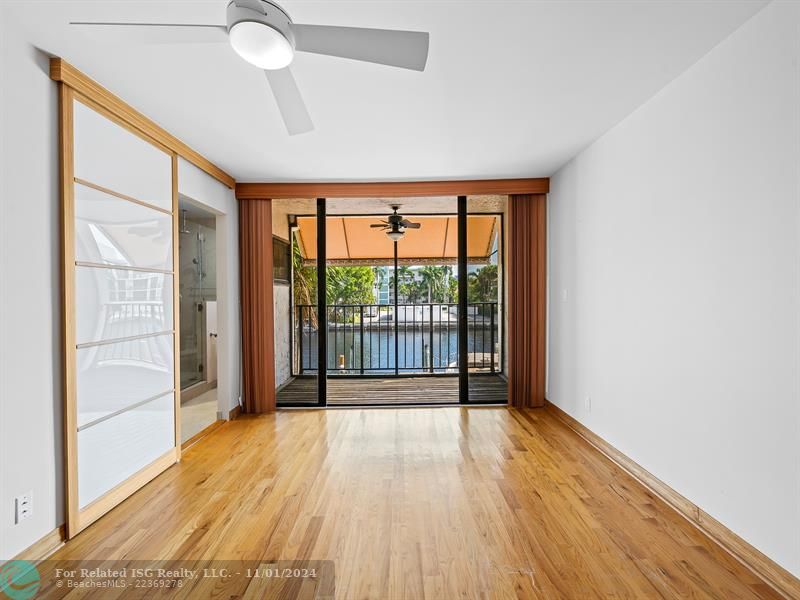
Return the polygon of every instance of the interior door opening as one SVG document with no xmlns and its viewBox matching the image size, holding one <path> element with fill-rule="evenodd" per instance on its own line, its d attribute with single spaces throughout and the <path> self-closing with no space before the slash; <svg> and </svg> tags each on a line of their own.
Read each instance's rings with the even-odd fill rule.
<svg viewBox="0 0 800 600">
<path fill-rule="evenodd" d="M 181 440 L 185 442 L 218 420 L 217 379 L 217 275 L 216 252 L 216 216 L 184 198 L 179 198 L 179 261 L 180 275 L 179 298 L 180 332 Z"/>
</svg>

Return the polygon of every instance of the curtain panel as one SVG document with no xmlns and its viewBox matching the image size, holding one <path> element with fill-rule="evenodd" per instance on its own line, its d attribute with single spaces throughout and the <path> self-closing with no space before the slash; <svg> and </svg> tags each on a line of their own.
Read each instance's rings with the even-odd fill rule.
<svg viewBox="0 0 800 600">
<path fill-rule="evenodd" d="M 509 250 L 508 254 L 509 284 L 508 310 L 509 314 L 509 404 L 518 408 L 542 407 L 545 401 L 546 359 L 546 301 L 547 295 L 546 262 L 546 194 L 541 194 L 509 195 Z"/>
<path fill-rule="evenodd" d="M 272 210 L 270 199 L 247 199 L 239 202 L 241 307 L 242 325 L 243 413 L 258 414 L 275 410 L 276 402 L 275 390 L 273 276 Z"/>
</svg>

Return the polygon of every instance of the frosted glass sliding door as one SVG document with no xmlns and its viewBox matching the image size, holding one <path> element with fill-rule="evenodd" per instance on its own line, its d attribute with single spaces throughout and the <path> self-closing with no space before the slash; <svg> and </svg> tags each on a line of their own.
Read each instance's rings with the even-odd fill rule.
<svg viewBox="0 0 800 600">
<path fill-rule="evenodd" d="M 65 356 L 65 382 L 67 505 L 68 536 L 74 535 L 179 459 L 179 422 L 176 381 L 177 327 L 175 295 L 178 289 L 175 244 L 177 190 L 175 181 L 176 155 L 79 96 L 77 92 L 62 86 L 61 93 Z"/>
</svg>

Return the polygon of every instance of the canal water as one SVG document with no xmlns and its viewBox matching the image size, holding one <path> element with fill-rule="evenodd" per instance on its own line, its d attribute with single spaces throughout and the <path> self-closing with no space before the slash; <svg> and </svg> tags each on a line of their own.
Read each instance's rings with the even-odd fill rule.
<svg viewBox="0 0 800 600">
<path fill-rule="evenodd" d="M 458 331 L 455 323 L 450 327 L 434 327 L 432 333 L 429 327 L 404 328 L 401 323 L 399 330 L 398 349 L 398 368 L 403 373 L 425 372 L 431 370 L 431 359 L 434 372 L 457 372 L 458 350 Z M 329 327 L 328 335 L 327 367 L 329 371 L 337 371 L 343 374 L 359 374 L 362 368 L 362 347 L 359 328 Z M 391 328 L 383 330 L 364 331 L 363 346 L 363 369 L 366 374 L 395 373 L 395 331 Z M 490 368 L 493 348 L 499 354 L 499 337 L 496 329 L 493 341 L 491 329 L 487 327 L 469 327 L 467 339 L 470 367 Z M 317 371 L 317 331 L 307 329 L 303 333 L 300 347 L 304 372 Z"/>
</svg>

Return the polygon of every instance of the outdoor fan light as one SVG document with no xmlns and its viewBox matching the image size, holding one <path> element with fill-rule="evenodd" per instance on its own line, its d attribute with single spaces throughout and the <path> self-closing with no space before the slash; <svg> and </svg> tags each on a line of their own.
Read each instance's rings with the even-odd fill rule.
<svg viewBox="0 0 800 600">
<path fill-rule="evenodd" d="M 369 227 L 376 228 L 384 228 L 388 237 L 394 242 L 400 241 L 403 237 L 407 228 L 414 229 L 418 229 L 422 226 L 418 223 L 414 223 L 409 221 L 402 216 L 398 214 L 399 205 L 397 206 L 392 206 L 394 213 L 389 216 L 387 220 L 379 223 L 373 224 Z"/>
<path fill-rule="evenodd" d="M 404 231 L 401 231 L 399 228 L 395 229 L 393 229 L 386 232 L 387 236 L 394 242 L 398 242 L 402 239 L 404 235 Z"/>
</svg>

